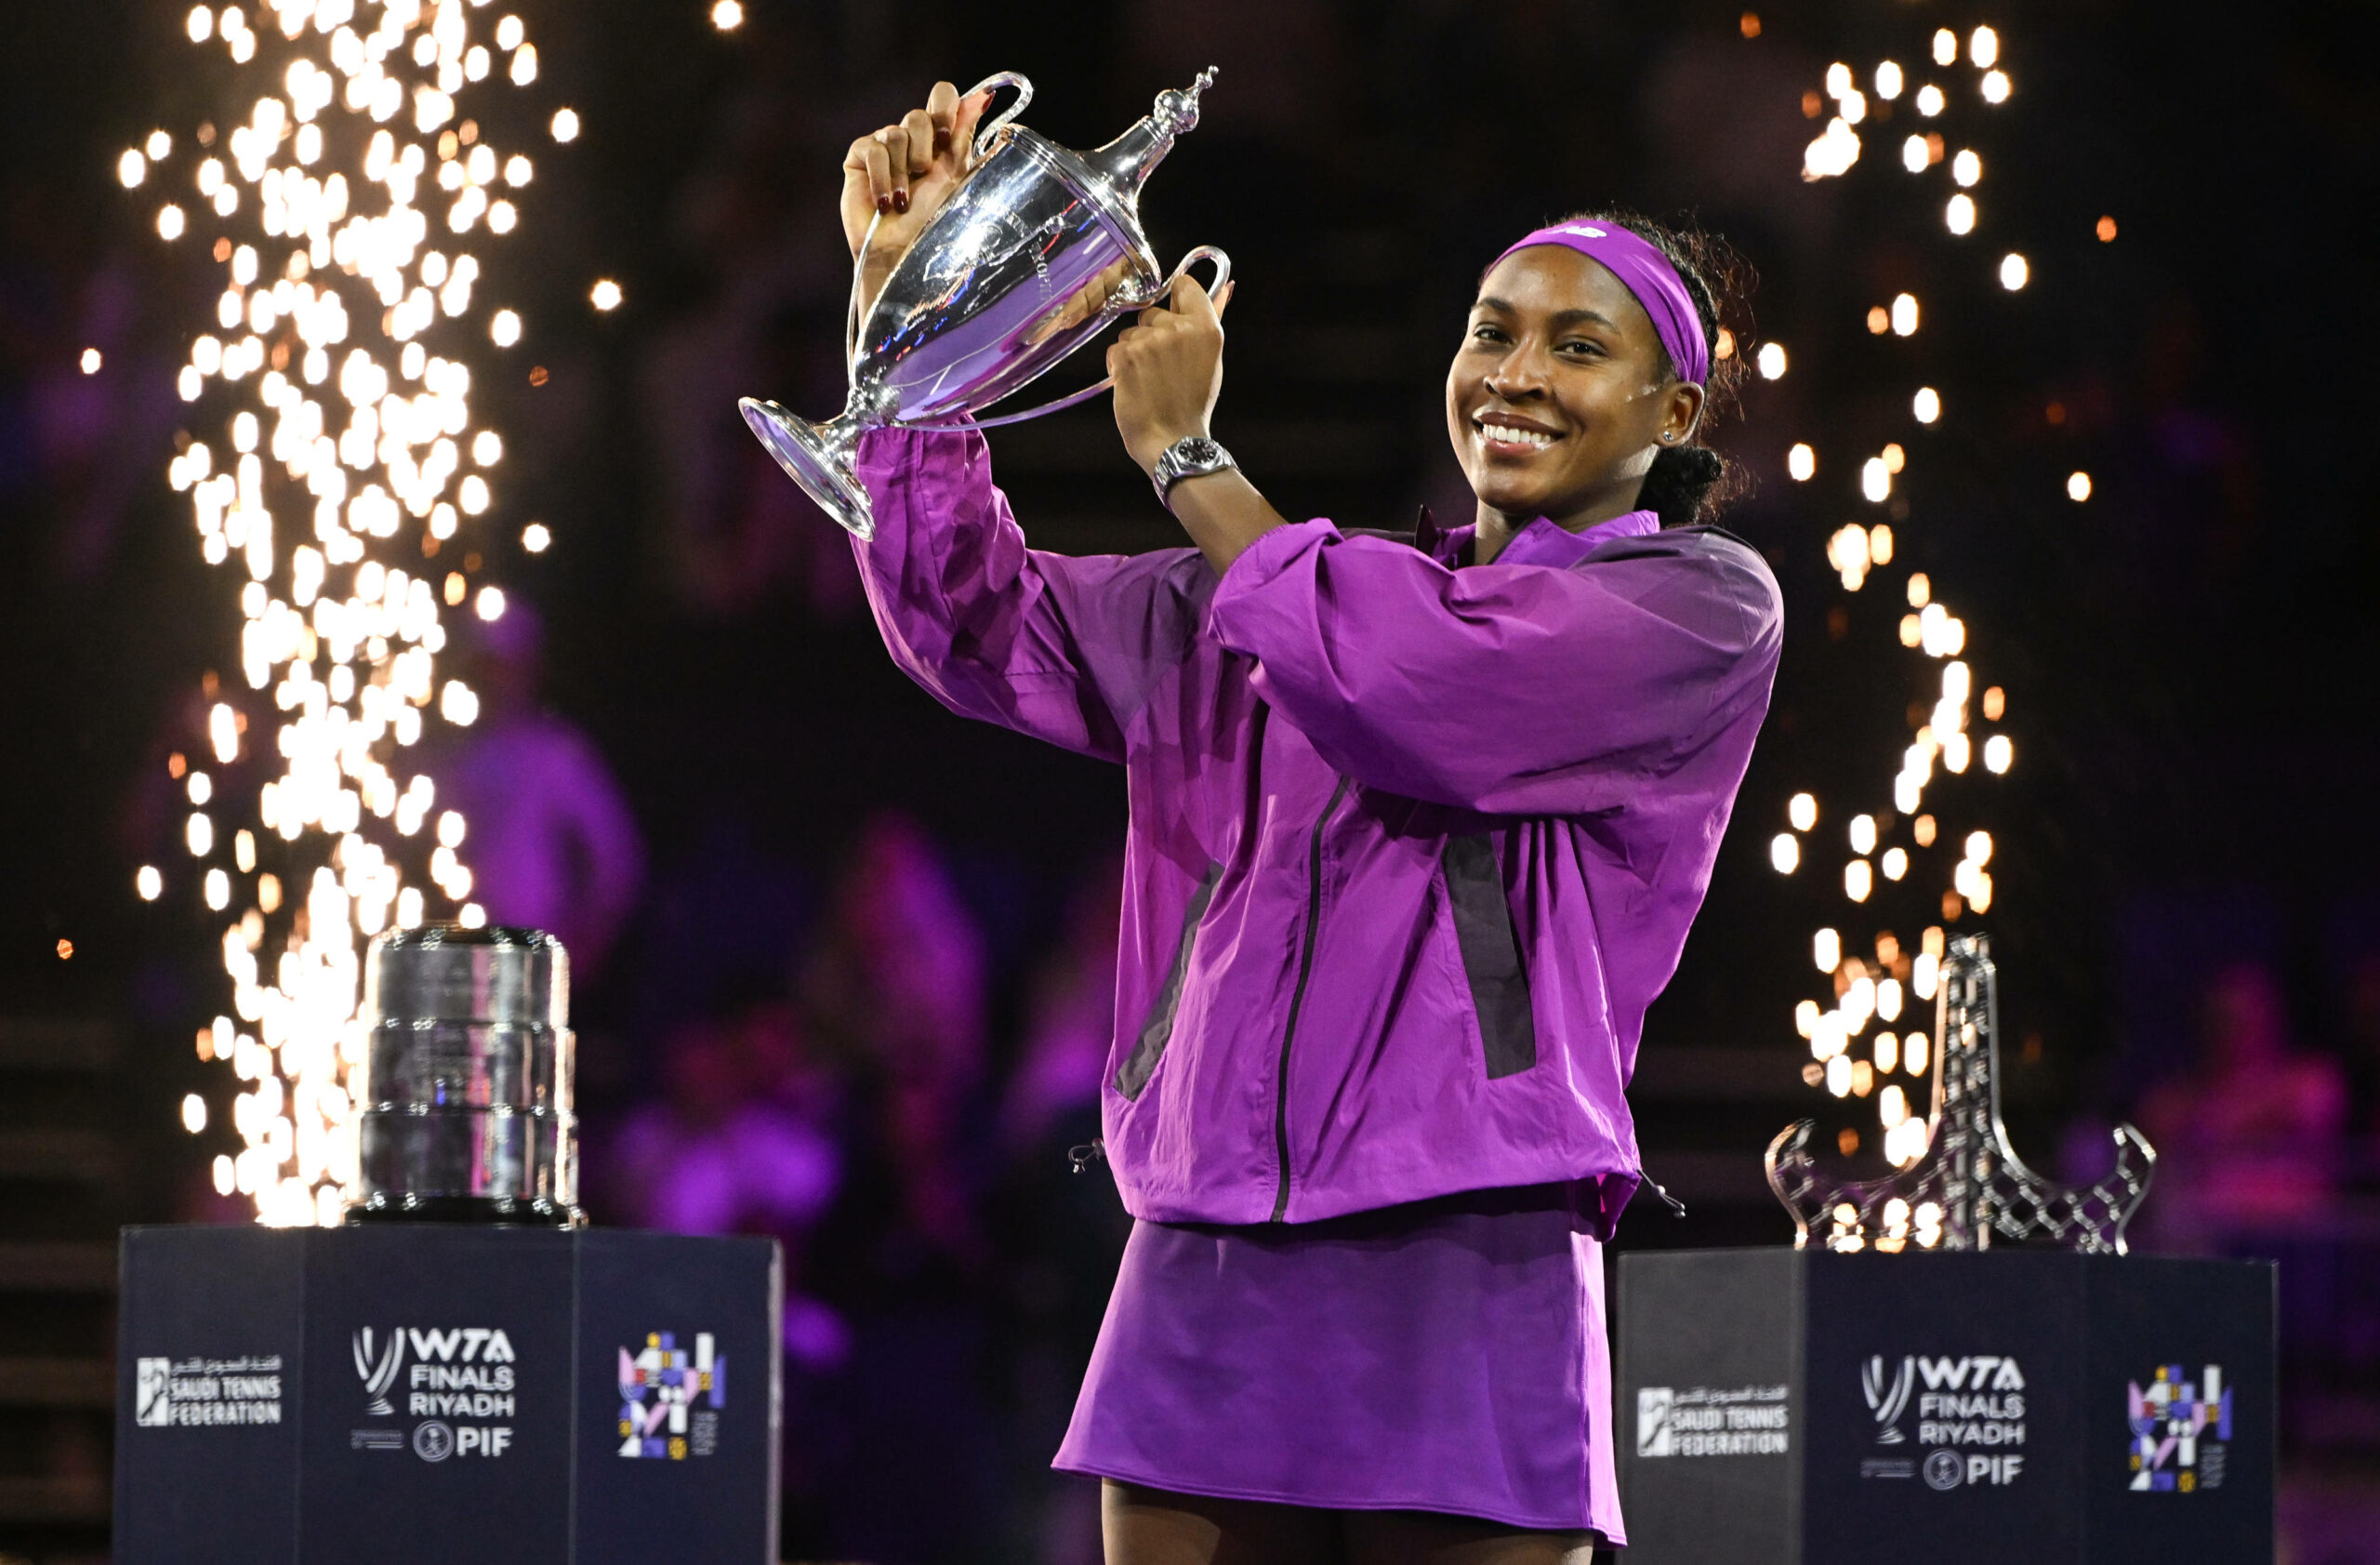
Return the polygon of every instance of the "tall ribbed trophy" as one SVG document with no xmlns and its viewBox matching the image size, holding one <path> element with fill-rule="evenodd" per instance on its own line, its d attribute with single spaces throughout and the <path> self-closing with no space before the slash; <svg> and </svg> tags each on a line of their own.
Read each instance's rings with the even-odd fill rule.
<svg viewBox="0 0 2380 1565">
<path fill-rule="evenodd" d="M 1806 1147 L 1813 1123 L 1805 1119 L 1777 1135 L 1766 1152 L 1767 1181 L 1796 1223 L 1796 1247 L 1806 1246 L 1815 1233 L 1830 1251 L 1981 1250 L 2000 1241 L 2055 1245 L 2087 1253 L 2125 1253 L 2124 1228 L 2147 1194 L 2157 1155 L 2144 1136 L 2129 1123 L 2116 1127 L 2114 1168 L 2093 1185 L 2073 1187 L 2044 1178 L 2028 1167 L 2010 1145 L 1999 1107 L 1997 973 L 1985 935 L 1952 939 L 1941 970 L 1930 1134 L 1925 1153 L 1914 1164 L 1875 1180 L 1829 1183 Z"/>
<path fill-rule="evenodd" d="M 387 1220 L 570 1227 L 578 1224 L 575 1119 L 573 1107 L 574 1036 L 567 1026 L 568 964 L 565 949 L 552 935 L 536 930 L 439 925 L 382 934 L 368 948 L 363 1016 L 369 1028 L 359 1133 L 361 1195 L 347 1214 L 350 1223 Z"/>
<path fill-rule="evenodd" d="M 1018 100 L 977 133 L 973 165 L 892 271 L 862 321 L 859 258 L 847 327 L 850 392 L 844 413 L 823 424 L 801 419 L 775 403 L 743 398 L 738 407 L 760 442 L 828 515 L 865 541 L 874 535 L 872 509 L 851 464 L 859 435 L 880 426 L 947 430 L 1016 422 L 1075 405 L 1106 389 L 1109 379 L 1030 410 L 992 418 L 976 417 L 1095 338 L 1117 316 L 1158 302 L 1200 258 L 1215 263 L 1214 297 L 1229 282 L 1229 258 L 1210 245 L 1192 249 L 1169 276 L 1159 267 L 1142 230 L 1137 205 L 1142 184 L 1181 135 L 1197 125 L 1199 96 L 1216 75 L 1209 67 L 1188 89 L 1160 92 L 1151 113 L 1108 145 L 1084 154 L 1058 147 L 1012 121 L 1033 97 L 1029 81 L 1014 72 L 994 75 L 970 92 L 1013 86 Z"/>
</svg>

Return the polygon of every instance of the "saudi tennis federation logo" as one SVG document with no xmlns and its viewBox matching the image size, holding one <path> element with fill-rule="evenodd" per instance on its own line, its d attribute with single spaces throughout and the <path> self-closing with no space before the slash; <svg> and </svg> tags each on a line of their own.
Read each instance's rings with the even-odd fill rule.
<svg viewBox="0 0 2380 1565">
<path fill-rule="evenodd" d="M 395 1412 L 388 1395 L 399 1373 L 403 1356 L 403 1330 L 391 1328 L 376 1354 L 374 1330 L 367 1326 L 354 1333 L 350 1341 L 354 1366 L 367 1396 L 367 1412 L 374 1416 L 390 1416 Z"/>
<path fill-rule="evenodd" d="M 1880 1445 L 1899 1445 L 1906 1440 L 1897 1423 L 1907 1408 L 1913 1387 L 1915 1362 L 1913 1356 L 1903 1356 L 1896 1371 L 1887 1373 L 1885 1358 L 1872 1355 L 1862 1369 L 1862 1390 L 1878 1427 L 1877 1440 Z"/>
<path fill-rule="evenodd" d="M 2127 1382 L 2127 1421 L 2130 1433 L 2131 1491 L 2188 1493 L 2220 1487 L 2225 1477 L 2233 1428 L 2234 1395 L 2218 1365 L 2208 1363 L 2196 1382 L 2185 1378 L 2184 1365 L 2158 1365 L 2149 1383 Z"/>
</svg>

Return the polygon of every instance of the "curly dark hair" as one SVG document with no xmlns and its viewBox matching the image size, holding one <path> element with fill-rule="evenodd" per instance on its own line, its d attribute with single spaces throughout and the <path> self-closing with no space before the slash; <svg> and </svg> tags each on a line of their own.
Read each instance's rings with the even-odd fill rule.
<svg viewBox="0 0 2380 1565">
<path fill-rule="evenodd" d="M 1639 507 L 1655 511 L 1663 528 L 1712 521 L 1726 503 L 1749 487 L 1742 471 L 1703 442 L 1720 417 L 1736 412 L 1746 365 L 1742 345 L 1749 335 L 1748 298 L 1754 280 L 1751 266 L 1723 238 L 1687 223 L 1671 226 L 1621 207 L 1569 213 L 1554 222 L 1602 222 L 1624 228 L 1659 248 L 1679 274 L 1694 304 L 1708 349 L 1710 365 L 1701 416 L 1688 444 L 1659 449 L 1640 489 Z M 1723 312 L 1727 321 L 1733 351 L 1722 353 Z M 1677 370 L 1663 349 L 1662 367 L 1666 379 L 1677 379 Z"/>
</svg>

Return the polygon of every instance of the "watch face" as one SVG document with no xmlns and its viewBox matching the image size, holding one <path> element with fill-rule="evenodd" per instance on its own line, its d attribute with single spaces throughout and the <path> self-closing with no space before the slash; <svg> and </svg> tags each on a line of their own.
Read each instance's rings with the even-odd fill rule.
<svg viewBox="0 0 2380 1565">
<path fill-rule="evenodd" d="M 1211 439 L 1203 437 L 1189 437 L 1179 443 L 1175 449 L 1179 462 L 1186 468 L 1199 468 L 1208 467 L 1229 460 L 1220 444 Z"/>
</svg>

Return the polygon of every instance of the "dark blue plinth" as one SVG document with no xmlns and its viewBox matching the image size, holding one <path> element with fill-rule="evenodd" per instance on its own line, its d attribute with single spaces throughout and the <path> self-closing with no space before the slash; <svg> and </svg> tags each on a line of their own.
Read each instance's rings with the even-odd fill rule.
<svg viewBox="0 0 2380 1565">
<path fill-rule="evenodd" d="M 767 1565 L 775 1559 L 780 1280 L 774 1242 L 613 1231 L 391 1226 L 346 1229 L 128 1228 L 123 1240 L 113 1559 L 120 1565 Z"/>
<path fill-rule="evenodd" d="M 1882 1254 L 1752 1250 L 1630 1253 L 1620 1258 L 1617 1417 L 1629 1565 L 2008 1565 L 2012 1561 L 2122 1565 L 2188 1558 L 2267 1563 L 2273 1558 L 2275 1273 L 2270 1264 L 2032 1252 Z"/>
</svg>

